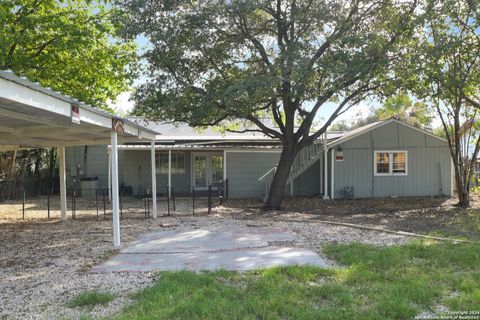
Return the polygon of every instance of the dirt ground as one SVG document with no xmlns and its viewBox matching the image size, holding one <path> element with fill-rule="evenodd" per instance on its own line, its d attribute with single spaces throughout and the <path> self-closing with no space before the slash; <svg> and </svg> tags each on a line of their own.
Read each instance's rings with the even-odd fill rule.
<svg viewBox="0 0 480 320">
<path fill-rule="evenodd" d="M 0 203 L 0 319 L 78 319 L 85 315 L 95 318 L 106 316 L 119 311 L 130 301 L 130 294 L 151 284 L 156 276 L 152 273 L 126 273 L 96 274 L 88 272 L 91 267 L 115 253 L 112 243 L 111 215 L 96 214 L 96 206 L 88 208 L 90 202 L 78 203 L 77 219 L 73 221 L 69 210 L 69 221 L 61 222 L 57 211 L 51 211 L 51 219 L 46 219 L 46 199 L 34 199 L 27 203 L 25 220 L 21 219 L 21 203 Z M 325 243 L 362 242 L 377 245 L 401 244 L 411 240 L 404 236 L 319 223 L 293 222 L 288 220 L 327 220 L 348 222 L 397 230 L 430 233 L 440 231 L 449 235 L 480 238 L 480 225 L 479 216 L 480 198 L 475 195 L 472 209 L 464 210 L 454 207 L 454 201 L 445 199 L 399 199 L 332 201 L 305 198 L 285 199 L 285 210 L 274 212 L 266 212 L 261 209 L 262 203 L 256 199 L 246 200 L 230 200 L 218 207 L 209 215 L 205 214 L 205 204 L 197 203 L 197 212 L 203 212 L 192 217 L 190 202 L 177 202 L 179 212 L 170 217 L 161 217 L 156 220 L 145 218 L 142 203 L 125 203 L 121 229 L 123 246 L 145 232 L 172 228 L 191 229 L 220 225 L 237 224 L 248 225 L 263 224 L 287 226 L 302 236 L 303 241 L 297 246 L 309 248 L 321 254 L 321 248 Z M 88 310 L 68 307 L 67 303 L 75 296 L 86 290 L 96 290 L 112 292 L 118 297 L 108 305 Z M 159 204 L 159 215 L 164 211 L 164 204 Z"/>
<path fill-rule="evenodd" d="M 231 200 L 226 203 L 223 209 L 225 213 L 230 213 L 238 218 L 278 220 L 296 219 L 305 220 L 322 220 L 355 224 L 373 227 L 378 227 L 395 231 L 402 231 L 423 234 L 432 234 L 480 240 L 480 194 L 471 194 L 471 207 L 467 209 L 456 207 L 456 198 L 394 198 L 372 199 L 340 200 L 324 200 L 317 198 L 304 198 L 298 197 L 286 199 L 283 204 L 283 210 L 265 213 L 261 208 L 262 204 L 255 200 L 246 201 L 242 200 L 235 201 Z"/>
</svg>

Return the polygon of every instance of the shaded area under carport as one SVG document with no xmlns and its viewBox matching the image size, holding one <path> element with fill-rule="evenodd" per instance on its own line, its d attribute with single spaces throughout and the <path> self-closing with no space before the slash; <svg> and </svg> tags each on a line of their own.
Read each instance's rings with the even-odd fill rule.
<svg viewBox="0 0 480 320">
<path fill-rule="evenodd" d="M 61 219 L 66 221 L 67 215 L 65 152 L 65 146 L 105 144 L 111 144 L 110 160 L 111 166 L 111 190 L 113 213 L 113 242 L 116 247 L 120 246 L 119 204 L 118 161 L 118 154 L 117 145 L 126 142 L 134 142 L 144 139 L 151 141 L 152 157 L 152 168 L 155 169 L 154 143 L 156 136 L 156 132 L 129 121 L 94 108 L 73 98 L 44 87 L 37 83 L 33 83 L 26 78 L 17 76 L 10 71 L 0 71 L 0 151 L 53 147 L 57 147 L 59 155 L 60 195 Z M 156 217 L 156 194 L 152 198 L 153 217 Z M 155 187 L 154 179 L 151 187 Z"/>
</svg>

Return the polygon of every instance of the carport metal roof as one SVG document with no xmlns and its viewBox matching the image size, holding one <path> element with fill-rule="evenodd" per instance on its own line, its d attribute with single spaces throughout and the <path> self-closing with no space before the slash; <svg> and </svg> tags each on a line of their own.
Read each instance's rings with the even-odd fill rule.
<svg viewBox="0 0 480 320">
<path fill-rule="evenodd" d="M 157 132 L 132 122 L 96 109 L 68 96 L 44 87 L 25 78 L 16 76 L 10 71 L 0 71 L 0 151 L 12 150 L 19 148 L 26 148 L 59 147 L 60 203 L 62 220 L 66 220 L 67 216 L 65 154 L 65 146 L 101 144 L 111 144 L 110 160 L 111 166 L 111 184 L 113 228 L 113 242 L 116 247 L 120 246 L 120 237 L 118 179 L 118 150 L 117 143 L 133 142 L 144 139 L 150 141 L 152 148 L 152 190 L 156 190 L 155 171 L 155 155 L 154 142 Z M 156 193 L 152 193 L 152 200 L 153 217 L 156 218 Z"/>
<path fill-rule="evenodd" d="M 118 119 L 123 125 L 123 132 L 117 130 L 119 143 L 139 141 L 139 139 L 154 140 L 157 132 L 125 119 L 103 112 L 75 99 L 32 82 L 25 78 L 16 76 L 10 71 L 0 71 L 0 144 L 3 150 L 7 149 L 82 145 L 91 144 L 109 144 L 113 119 Z"/>
</svg>

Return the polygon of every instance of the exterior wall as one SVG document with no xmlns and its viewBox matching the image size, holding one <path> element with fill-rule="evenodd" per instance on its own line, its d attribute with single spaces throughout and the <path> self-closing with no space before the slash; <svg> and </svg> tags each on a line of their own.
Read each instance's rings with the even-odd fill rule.
<svg viewBox="0 0 480 320">
<path fill-rule="evenodd" d="M 295 179 L 293 183 L 294 189 L 294 196 L 312 196 L 320 194 L 320 185 L 321 181 L 320 166 L 320 161 L 317 161 Z"/>
<path fill-rule="evenodd" d="M 124 168 L 125 172 L 124 186 L 132 186 L 133 192 L 136 195 L 143 188 L 151 188 L 151 150 L 124 150 L 125 156 L 125 164 Z M 176 193 L 183 193 L 190 192 L 191 188 L 191 151 L 181 151 L 185 153 L 185 174 L 176 174 L 172 173 L 172 184 Z M 168 174 L 157 174 L 157 194 L 165 194 L 168 183 Z M 157 149 L 157 156 L 159 151 Z"/>
<path fill-rule="evenodd" d="M 335 151 L 341 149 L 344 155 L 344 161 L 334 161 L 334 184 L 335 198 L 340 199 L 344 197 L 343 192 L 344 187 L 353 186 L 355 198 L 383 197 L 395 196 L 402 197 L 451 195 L 451 164 L 447 143 L 434 138 L 428 135 L 408 127 L 393 122 L 373 130 L 335 147 Z M 374 151 L 387 151 L 407 150 L 407 176 L 374 176 Z"/>
<path fill-rule="evenodd" d="M 119 182 L 125 186 L 131 186 L 134 195 L 137 195 L 141 189 L 149 188 L 151 191 L 151 155 L 150 150 L 122 150 L 125 158 L 123 170 L 124 172 L 124 179 Z M 157 179 L 157 191 L 160 184 Z"/>
<path fill-rule="evenodd" d="M 73 183 L 73 179 L 78 175 L 81 177 L 98 177 L 98 188 L 108 188 L 108 160 L 107 145 L 94 145 L 92 146 L 87 146 L 86 153 L 87 154 L 86 158 L 84 157 L 85 153 L 85 146 L 67 147 L 66 150 L 66 162 L 67 186 L 71 187 Z M 119 149 L 119 182 L 121 183 L 123 179 L 123 167 L 124 159 L 123 152 Z M 83 171 L 83 175 L 79 175 L 79 172 L 77 172 L 77 166 L 80 166 L 80 170 Z"/>
<path fill-rule="evenodd" d="M 176 193 L 187 193 L 191 192 L 192 180 L 192 174 L 191 151 L 184 151 L 185 170 L 185 174 L 176 174 L 172 173 L 171 178 L 172 182 L 172 186 L 174 187 Z M 157 174 L 157 185 L 163 188 L 168 185 L 168 174 Z M 164 192 L 163 190 L 158 192 Z"/>
<path fill-rule="evenodd" d="M 226 153 L 227 157 L 227 175 L 229 187 L 229 197 L 233 198 L 250 197 L 259 197 L 265 195 L 265 182 L 259 182 L 258 179 L 279 162 L 280 152 L 239 152 L 229 151 Z"/>
</svg>

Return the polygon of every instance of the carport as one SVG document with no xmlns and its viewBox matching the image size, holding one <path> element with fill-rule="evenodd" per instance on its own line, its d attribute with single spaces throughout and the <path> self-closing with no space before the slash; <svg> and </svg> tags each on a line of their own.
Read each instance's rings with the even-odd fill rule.
<svg viewBox="0 0 480 320">
<path fill-rule="evenodd" d="M 105 144 L 110 144 L 111 190 L 112 199 L 113 243 L 115 247 L 120 247 L 119 191 L 118 172 L 118 145 L 128 142 L 151 141 L 152 177 L 152 190 L 156 190 L 155 171 L 155 138 L 157 133 L 133 122 L 112 115 L 94 108 L 73 98 L 44 87 L 25 78 L 16 76 L 10 71 L 0 71 L 0 151 L 20 149 L 57 147 L 59 151 L 60 197 L 61 219 L 67 220 L 67 208 L 65 150 L 66 146 Z M 152 191 L 152 204 L 153 218 L 157 218 L 156 199 L 156 194 Z"/>
</svg>

